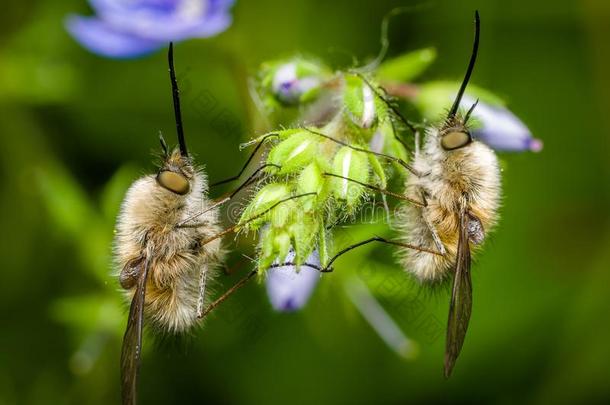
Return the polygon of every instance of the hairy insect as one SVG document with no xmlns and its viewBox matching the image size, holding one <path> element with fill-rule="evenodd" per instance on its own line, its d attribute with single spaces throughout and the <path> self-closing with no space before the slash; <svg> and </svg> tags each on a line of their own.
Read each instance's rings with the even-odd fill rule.
<svg viewBox="0 0 610 405">
<path fill-rule="evenodd" d="M 342 255 L 360 246 L 374 242 L 388 243 L 402 248 L 400 252 L 403 267 L 420 282 L 426 284 L 437 284 L 449 278 L 453 280 L 447 328 L 444 370 L 446 378 L 450 375 L 463 345 L 470 318 L 472 306 L 471 261 L 472 249 L 483 242 L 487 234 L 496 225 L 500 198 L 500 173 L 497 158 L 491 149 L 473 138 L 468 127 L 468 121 L 476 102 L 464 116 L 458 113 L 461 100 L 475 65 L 478 50 L 480 31 L 480 19 L 477 11 L 475 17 L 475 36 L 473 50 L 465 77 L 447 117 L 439 126 L 430 128 L 426 131 L 423 147 L 419 148 L 417 131 L 415 136 L 416 146 L 410 165 L 398 158 L 351 146 L 348 147 L 396 162 L 410 172 L 405 184 L 406 192 L 401 195 L 337 173 L 322 173 L 325 175 L 349 181 L 379 192 L 396 197 L 405 202 L 399 210 L 401 237 L 398 241 L 375 237 L 357 243 L 343 249 L 330 259 L 324 267 L 302 264 L 325 272 L 332 271 L 332 264 Z M 317 134 L 331 140 L 326 134 Z M 282 263 L 273 267 L 288 264 Z"/>
<path fill-rule="evenodd" d="M 117 221 L 114 245 L 115 261 L 120 272 L 119 281 L 131 303 L 121 356 L 121 376 L 123 404 L 136 403 L 136 388 L 139 358 L 141 353 L 143 323 L 145 318 L 158 328 L 166 332 L 177 333 L 186 331 L 196 324 L 202 311 L 207 284 L 213 275 L 215 266 L 223 256 L 219 239 L 203 243 L 220 231 L 217 208 L 207 198 L 207 178 L 201 169 L 196 166 L 188 153 L 183 133 L 178 90 L 173 63 L 173 48 L 170 43 L 168 57 L 179 146 L 170 152 L 161 136 L 161 143 L 164 153 L 164 159 L 157 173 L 144 176 L 133 183 L 126 193 Z M 198 216 L 198 224 L 182 226 L 183 222 L 194 215 Z"/>
<path fill-rule="evenodd" d="M 406 196 L 413 198 L 420 198 L 425 206 L 404 205 L 403 212 L 405 220 L 402 224 L 405 243 L 430 249 L 435 248 L 443 255 L 432 255 L 416 250 L 405 250 L 402 260 L 405 268 L 423 282 L 438 282 L 453 276 L 453 283 L 447 329 L 445 361 L 445 376 L 449 377 L 462 347 L 470 318 L 472 305 L 471 264 L 471 248 L 484 242 L 486 235 L 497 223 L 497 212 L 500 202 L 500 171 L 495 153 L 486 145 L 473 139 L 467 124 L 476 102 L 463 117 L 458 112 L 460 102 L 473 70 L 478 52 L 480 25 L 478 11 L 475 15 L 475 37 L 471 59 L 464 79 L 451 109 L 445 121 L 440 126 L 427 131 L 423 146 L 414 156 L 413 166 L 422 176 L 409 176 L 406 183 Z"/>
</svg>

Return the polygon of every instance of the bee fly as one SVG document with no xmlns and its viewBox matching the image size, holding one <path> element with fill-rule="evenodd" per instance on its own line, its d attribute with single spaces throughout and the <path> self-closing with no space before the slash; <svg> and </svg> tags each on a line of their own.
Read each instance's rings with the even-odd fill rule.
<svg viewBox="0 0 610 405">
<path fill-rule="evenodd" d="M 255 275 L 256 271 L 251 272 L 218 298 L 204 307 L 206 287 L 223 255 L 220 240 L 224 235 L 241 230 L 247 224 L 267 215 L 279 205 L 289 200 L 315 195 L 308 193 L 287 197 L 253 216 L 224 230 L 220 229 L 218 207 L 234 198 L 239 191 L 257 182 L 266 176 L 264 168 L 282 169 L 276 164 L 262 164 L 236 189 L 226 197 L 214 202 L 207 198 L 208 184 L 205 174 L 194 163 L 187 150 L 182 124 L 179 94 L 173 60 L 173 46 L 170 42 L 168 54 L 169 69 L 179 146 L 170 152 L 164 140 L 159 137 L 165 157 L 156 175 L 147 175 L 135 181 L 127 191 L 117 220 L 114 247 L 114 258 L 119 270 L 119 282 L 131 304 L 121 354 L 121 384 L 123 404 L 136 404 L 138 369 L 142 346 L 142 335 L 144 318 L 151 320 L 153 325 L 166 332 L 179 333 L 189 330 Z M 261 140 L 237 175 L 210 185 L 220 185 L 240 178 L 263 144 Z"/>
<path fill-rule="evenodd" d="M 380 237 L 373 237 L 345 248 L 332 257 L 324 268 L 308 264 L 302 264 L 324 272 L 332 271 L 332 265 L 337 258 L 355 248 L 373 242 L 380 242 L 402 247 L 402 265 L 422 283 L 437 284 L 453 276 L 453 281 L 447 328 L 444 367 L 445 377 L 449 377 L 463 345 L 472 310 L 471 249 L 481 244 L 486 235 L 497 222 L 497 212 L 500 201 L 500 173 L 497 158 L 491 149 L 473 138 L 468 127 L 468 121 L 476 102 L 464 116 L 458 113 L 460 102 L 473 70 L 478 52 L 480 29 L 479 13 L 475 12 L 475 36 L 472 53 L 465 77 L 447 117 L 440 126 L 427 130 L 422 150 L 416 145 L 412 165 L 397 158 L 347 144 L 315 131 L 310 132 L 357 150 L 383 157 L 400 164 L 411 173 L 406 182 L 406 195 L 398 194 L 333 173 L 324 173 L 324 175 L 352 181 L 376 191 L 396 197 L 409 203 L 402 206 L 400 212 L 403 221 L 400 225 L 402 237 L 398 242 Z M 397 110 L 393 110 L 403 122 L 408 123 Z M 376 89 L 377 97 L 389 103 Z M 419 135 L 414 131 L 416 143 Z"/>
<path fill-rule="evenodd" d="M 413 168 L 423 176 L 409 176 L 406 186 L 408 197 L 422 199 L 425 206 L 404 205 L 404 243 L 430 248 L 436 247 L 442 255 L 431 255 L 415 250 L 408 250 L 403 257 L 403 265 L 422 282 L 439 282 L 453 275 L 453 281 L 447 328 L 445 359 L 445 377 L 449 377 L 462 347 L 468 326 L 472 307 L 471 260 L 471 249 L 484 241 L 486 234 L 496 225 L 501 192 L 500 171 L 496 155 L 489 147 L 473 138 L 468 128 L 468 120 L 477 102 L 463 116 L 458 113 L 460 102 L 473 70 L 478 52 L 480 25 L 479 13 L 475 12 L 475 37 L 472 54 L 465 77 L 447 117 L 440 127 L 428 131 L 420 153 L 415 154 Z"/>
<path fill-rule="evenodd" d="M 173 47 L 170 43 L 168 57 L 179 146 L 170 152 L 162 137 L 160 139 L 164 154 L 164 159 L 157 173 L 145 176 L 135 181 L 127 191 L 117 220 L 114 246 L 115 262 L 120 270 L 119 282 L 131 304 L 123 343 L 121 359 L 121 375 L 123 404 L 136 403 L 136 387 L 138 366 L 141 349 L 143 322 L 145 317 L 161 330 L 174 333 L 184 332 L 195 325 L 202 310 L 206 284 L 222 255 L 220 240 L 201 243 L 221 231 L 218 222 L 218 211 L 207 198 L 207 178 L 201 169 L 196 166 L 188 153 L 183 133 L 178 89 L 173 62 Z M 178 226 L 182 221 L 199 212 L 200 222 L 195 226 Z"/>
</svg>

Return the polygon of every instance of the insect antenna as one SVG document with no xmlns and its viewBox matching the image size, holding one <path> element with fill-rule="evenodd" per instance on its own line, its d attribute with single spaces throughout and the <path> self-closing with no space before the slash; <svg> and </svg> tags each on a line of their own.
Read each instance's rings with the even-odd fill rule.
<svg viewBox="0 0 610 405">
<path fill-rule="evenodd" d="M 472 73 L 474 69 L 475 64 L 478 53 L 480 33 L 480 19 L 478 9 L 475 13 L 475 34 L 474 38 L 473 49 L 469 63 L 466 73 L 455 100 L 448 115 L 447 120 L 452 120 L 456 115 L 463 95 L 470 79 Z"/>
<path fill-rule="evenodd" d="M 161 131 L 159 131 L 159 141 L 164 154 L 164 158 L 167 158 L 168 156 L 168 147 L 166 142 Z"/>
<path fill-rule="evenodd" d="M 182 120 L 180 104 L 180 98 L 179 93 L 180 93 L 176 77 L 174 65 L 173 50 L 173 42 L 169 42 L 168 59 L 170 77 L 172 89 L 173 103 L 176 125 L 178 139 L 180 152 L 183 157 L 188 157 L 188 153 L 185 141 Z"/>
<path fill-rule="evenodd" d="M 478 104 L 479 103 L 479 99 L 477 99 L 470 108 L 466 114 L 464 118 L 464 124 L 466 124 L 470 118 L 471 115 L 475 108 Z"/>
</svg>

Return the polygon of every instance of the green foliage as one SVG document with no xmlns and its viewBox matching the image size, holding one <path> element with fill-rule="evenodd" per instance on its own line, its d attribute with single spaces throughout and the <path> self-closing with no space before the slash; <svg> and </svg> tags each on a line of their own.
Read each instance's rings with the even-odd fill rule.
<svg viewBox="0 0 610 405">
<path fill-rule="evenodd" d="M 417 78 L 428 69 L 428 68 L 436 59 L 437 53 L 435 48 L 425 48 L 418 50 L 409 52 L 383 62 L 379 67 L 376 73 L 376 79 L 383 81 L 389 81 L 408 82 Z"/>
</svg>

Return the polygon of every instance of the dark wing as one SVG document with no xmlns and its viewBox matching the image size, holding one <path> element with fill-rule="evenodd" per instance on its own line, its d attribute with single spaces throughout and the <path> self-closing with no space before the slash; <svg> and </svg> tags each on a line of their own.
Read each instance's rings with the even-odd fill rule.
<svg viewBox="0 0 610 405">
<path fill-rule="evenodd" d="M 470 269 L 471 267 L 471 257 L 469 243 L 468 225 L 469 220 L 465 210 L 463 207 L 460 212 L 459 231 L 459 238 L 455 271 L 452 289 L 447 328 L 445 357 L 444 364 L 444 372 L 445 378 L 449 377 L 461 350 L 467 330 L 471 314 L 472 306 L 472 289 Z"/>
<path fill-rule="evenodd" d="M 138 279 L 135 293 L 131 303 L 128 321 L 124 336 L 121 357 L 121 392 L 123 405 L 135 405 L 137 400 L 136 396 L 138 372 L 142 345 L 142 337 L 146 283 L 151 260 L 147 259 L 141 263 L 143 268 Z"/>
</svg>

